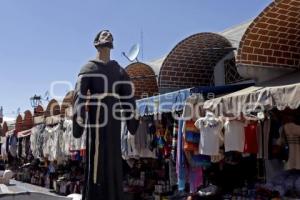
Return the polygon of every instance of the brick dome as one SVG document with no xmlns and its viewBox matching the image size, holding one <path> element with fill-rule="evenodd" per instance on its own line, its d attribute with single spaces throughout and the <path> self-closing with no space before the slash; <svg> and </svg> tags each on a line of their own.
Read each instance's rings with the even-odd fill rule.
<svg viewBox="0 0 300 200">
<path fill-rule="evenodd" d="M 47 108 L 45 112 L 45 117 L 53 116 L 55 115 L 59 115 L 60 113 L 60 106 L 58 102 L 56 101 L 58 100 L 52 99 L 48 104 Z"/>
<path fill-rule="evenodd" d="M 299 61 L 300 59 L 300 0 L 275 0 L 256 18 L 248 28 L 245 33 L 240 44 L 237 58 L 238 60 L 238 65 L 258 66 L 263 67 L 293 69 L 300 70 L 300 65 Z"/>
<path fill-rule="evenodd" d="M 19 114 L 16 119 L 15 126 L 15 131 L 18 132 L 22 131 L 23 129 L 22 125 L 23 123 L 23 119 L 21 115 Z"/>
<path fill-rule="evenodd" d="M 156 77 L 154 72 L 152 68 L 148 65 L 140 62 L 129 64 L 125 69 L 132 81 L 134 85 L 135 89 L 135 96 L 138 100 L 139 99 L 146 96 L 152 96 L 158 93 L 158 86 Z"/>
<path fill-rule="evenodd" d="M 214 68 L 218 62 L 226 55 L 233 50 L 230 42 L 224 37 L 218 34 L 212 33 L 199 33 L 189 37 L 178 43 L 168 55 L 164 61 L 162 67 L 160 71 L 159 80 L 159 85 L 160 91 L 169 91 L 197 86 L 201 86 L 214 85 Z"/>
<path fill-rule="evenodd" d="M 8 126 L 6 121 L 5 120 L 2 126 L 2 133 L 1 135 L 3 138 L 8 130 Z"/>
<path fill-rule="evenodd" d="M 44 114 L 44 108 L 40 105 L 38 105 L 34 110 L 34 117 L 43 116 Z"/>
<path fill-rule="evenodd" d="M 66 109 L 70 107 L 72 107 L 74 95 L 74 91 L 69 91 L 64 98 L 61 106 L 61 112 L 60 110 L 61 115 L 65 115 L 66 113 Z"/>
<path fill-rule="evenodd" d="M 27 130 L 33 127 L 33 117 L 31 111 L 27 110 L 24 112 L 24 117 L 22 125 L 22 130 Z"/>
</svg>

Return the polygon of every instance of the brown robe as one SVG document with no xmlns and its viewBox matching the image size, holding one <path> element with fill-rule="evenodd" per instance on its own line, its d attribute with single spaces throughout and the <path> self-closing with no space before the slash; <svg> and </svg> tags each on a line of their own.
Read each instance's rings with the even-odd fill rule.
<svg viewBox="0 0 300 200">
<path fill-rule="evenodd" d="M 129 116 L 133 113 L 133 109 L 129 109 L 131 105 L 135 109 L 135 101 L 134 97 L 129 97 L 133 89 L 129 84 L 119 84 L 113 88 L 116 81 L 130 81 L 129 77 L 123 68 L 115 61 L 111 61 L 104 63 L 99 60 L 91 60 L 80 71 L 78 80 L 76 85 L 74 101 L 73 132 L 74 137 L 79 138 L 83 133 L 87 129 L 87 138 L 86 142 L 87 150 L 87 158 L 85 168 L 85 182 L 82 200 L 124 200 L 122 180 L 123 176 L 122 171 L 121 144 L 120 138 L 121 126 L 121 121 L 117 119 L 113 116 L 113 111 L 114 105 L 119 104 L 118 108 L 128 110 L 122 114 Z M 88 115 L 86 114 L 84 104 L 87 100 L 79 94 L 86 95 L 89 89 L 91 95 L 97 95 L 107 93 L 111 94 L 114 92 L 118 97 L 109 95 L 101 99 L 101 105 L 97 104 L 97 100 L 91 98 Z M 139 122 L 135 119 L 127 120 L 127 128 L 131 133 L 135 133 Z M 78 123 L 77 117 L 81 117 L 83 122 L 87 124 L 89 128 L 86 129 Z M 105 125 L 97 128 L 88 125 L 105 122 Z M 106 90 L 104 79 L 100 77 L 101 75 L 107 77 Z"/>
</svg>

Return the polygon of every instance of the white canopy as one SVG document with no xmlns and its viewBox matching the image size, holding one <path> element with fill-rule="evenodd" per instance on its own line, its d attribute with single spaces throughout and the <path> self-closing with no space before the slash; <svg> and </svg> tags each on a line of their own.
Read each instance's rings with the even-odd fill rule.
<svg viewBox="0 0 300 200">
<path fill-rule="evenodd" d="M 280 110 L 284 110 L 286 108 L 297 109 L 300 105 L 300 72 L 295 72 L 283 76 L 267 82 L 262 83 L 256 86 L 252 86 L 234 93 L 229 94 L 218 98 L 209 100 L 204 103 L 204 109 L 210 110 L 220 115 L 224 114 L 237 116 L 248 111 L 254 111 L 259 109 L 264 110 L 270 109 L 275 107 Z"/>
</svg>

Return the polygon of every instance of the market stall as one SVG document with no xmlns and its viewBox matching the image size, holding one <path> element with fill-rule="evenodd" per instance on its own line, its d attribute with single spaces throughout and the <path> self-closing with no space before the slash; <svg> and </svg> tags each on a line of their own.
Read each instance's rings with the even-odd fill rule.
<svg viewBox="0 0 300 200">
<path fill-rule="evenodd" d="M 270 81 L 261 83 L 236 92 L 213 99 L 208 100 L 192 112 L 202 112 L 197 115 L 193 115 L 194 119 L 194 126 L 198 128 L 200 135 L 199 145 L 193 151 L 199 152 L 195 155 L 205 155 L 210 157 L 211 163 L 209 168 L 204 168 L 203 175 L 204 181 L 208 181 L 207 187 L 200 189 L 196 195 L 205 196 L 207 192 L 216 193 L 221 192 L 226 195 L 222 198 L 250 197 L 253 198 L 299 198 L 300 192 L 299 184 L 300 182 L 300 137 L 299 133 L 300 127 L 299 119 L 300 113 L 300 83 L 299 85 L 300 75 L 299 71 L 283 76 Z M 186 140 L 190 138 L 188 134 L 183 134 L 183 138 L 182 146 L 186 145 Z M 230 178 L 232 184 L 223 181 Z M 194 100 L 193 105 L 202 100 Z M 203 162 L 203 157 L 197 162 Z"/>
<path fill-rule="evenodd" d="M 6 132 L 4 145 L 2 147 L 2 155 L 8 158 L 8 168 L 13 169 L 17 180 L 45 187 L 51 189 L 60 194 L 65 195 L 72 193 L 81 193 L 83 180 L 83 164 L 85 161 L 85 138 L 75 139 L 72 134 L 72 116 L 71 101 L 73 93 L 71 92 L 66 95 L 61 107 L 55 99 L 51 100 L 44 111 L 43 107 L 39 105 L 34 110 L 33 114 L 29 111 L 25 111 L 24 114 L 17 117 L 14 129 Z"/>
<path fill-rule="evenodd" d="M 133 171 L 139 174 L 143 174 L 143 171 L 147 171 L 146 180 L 142 186 L 140 191 L 149 191 L 151 195 L 160 198 L 166 196 L 171 197 L 174 191 L 180 190 L 184 192 L 188 191 L 188 187 L 184 187 L 186 182 L 189 186 L 190 190 L 194 191 L 203 183 L 197 177 L 201 179 L 202 173 L 201 164 L 197 163 L 192 159 L 198 159 L 190 154 L 188 160 L 184 161 L 180 160 L 185 156 L 178 155 L 182 152 L 182 148 L 178 146 L 181 141 L 181 137 L 182 123 L 180 122 L 181 114 L 186 108 L 186 102 L 190 99 L 196 96 L 202 98 L 202 102 L 212 95 L 217 96 L 231 92 L 250 86 L 251 84 L 234 85 L 212 87 L 208 86 L 186 89 L 147 98 L 143 99 L 137 101 L 138 110 L 140 117 L 140 125 L 138 130 L 134 136 L 127 132 L 122 132 L 123 157 L 130 162 L 134 158 L 136 163 L 143 163 L 149 156 L 153 158 L 153 162 L 162 169 L 167 169 L 168 173 L 158 173 L 155 167 L 146 170 L 142 169 Z M 192 138 L 193 134 L 197 137 L 198 130 L 192 125 L 187 128 Z M 190 170 L 189 177 L 180 175 L 179 168 L 184 170 Z M 192 139 L 188 148 L 194 147 L 198 144 L 193 144 L 197 138 Z M 127 181 L 128 188 L 133 185 L 131 181 Z M 202 162 L 204 166 L 211 161 L 207 160 L 207 162 Z M 190 180 L 181 182 L 181 178 Z M 152 174 L 165 174 L 164 176 L 154 175 Z M 152 182 L 152 190 L 151 185 L 146 184 Z M 195 183 L 193 179 L 198 179 Z M 177 196 L 182 193 L 176 193 Z M 199 139 L 195 142 L 199 143 Z"/>
</svg>

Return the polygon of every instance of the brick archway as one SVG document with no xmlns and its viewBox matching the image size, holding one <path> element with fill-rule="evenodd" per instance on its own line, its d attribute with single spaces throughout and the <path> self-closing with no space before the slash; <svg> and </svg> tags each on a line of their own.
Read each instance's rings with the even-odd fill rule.
<svg viewBox="0 0 300 200">
<path fill-rule="evenodd" d="M 53 116 L 55 115 L 59 115 L 60 113 L 60 106 L 58 102 L 56 101 L 58 100 L 52 99 L 48 104 L 47 108 L 45 112 L 45 117 Z"/>
<path fill-rule="evenodd" d="M 66 109 L 70 107 L 72 107 L 74 95 L 74 91 L 69 91 L 64 98 L 62 103 L 61 108 L 60 114 L 63 116 L 67 115 L 66 114 Z"/>
<path fill-rule="evenodd" d="M 226 55 L 233 50 L 230 42 L 224 37 L 218 34 L 214 33 L 198 33 L 187 38 L 178 43 L 168 55 L 164 61 L 162 67 L 160 71 L 159 80 L 159 87 L 161 91 L 168 91 L 197 86 L 201 86 L 214 85 L 214 68 L 219 61 Z"/>
<path fill-rule="evenodd" d="M 139 99 L 146 96 L 152 96 L 158 93 L 158 86 L 156 77 L 154 72 L 152 68 L 148 65 L 140 62 L 129 64 L 125 69 L 132 81 L 134 85 L 135 89 L 135 96 L 138 100 Z"/>
<path fill-rule="evenodd" d="M 299 64 L 300 56 L 300 0 L 276 0 L 263 10 L 263 11 L 251 24 L 246 31 L 240 43 L 237 59 L 238 61 L 238 65 L 257 66 L 272 68 L 280 68 L 296 70 L 300 70 L 300 62 Z"/>
<path fill-rule="evenodd" d="M 44 108 L 40 105 L 38 105 L 34 110 L 34 117 L 43 116 L 44 114 Z"/>
</svg>

